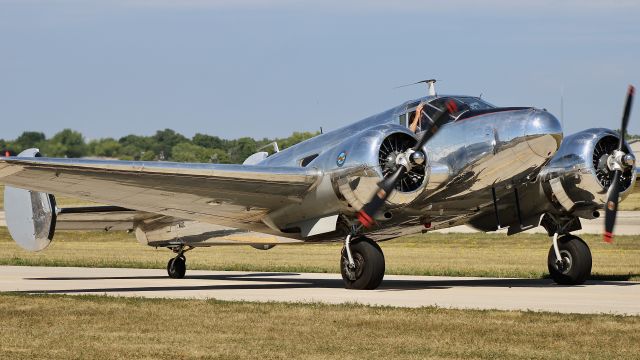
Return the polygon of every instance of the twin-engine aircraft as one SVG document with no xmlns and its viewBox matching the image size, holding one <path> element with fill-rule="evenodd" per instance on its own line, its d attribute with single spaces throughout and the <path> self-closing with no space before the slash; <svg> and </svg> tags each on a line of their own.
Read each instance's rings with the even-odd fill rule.
<svg viewBox="0 0 640 360">
<path fill-rule="evenodd" d="M 581 229 L 580 218 L 593 219 L 606 212 L 605 240 L 611 242 L 618 203 L 631 192 L 635 182 L 635 158 L 620 133 L 603 128 L 589 129 L 563 138 L 560 122 L 546 110 L 529 107 L 497 107 L 477 97 L 437 95 L 430 79 L 428 96 L 410 101 L 337 130 L 313 138 L 281 151 L 255 153 L 241 165 L 101 160 L 41 157 L 37 148 L 24 151 L 16 157 L 0 157 L 0 182 L 4 183 L 6 220 L 11 236 L 24 249 L 37 252 L 46 248 L 53 240 L 55 230 L 132 230 L 141 244 L 168 248 L 176 254 L 167 264 L 168 275 L 173 278 L 185 277 L 187 250 L 212 245 L 243 244 L 266 250 L 280 244 L 343 241 L 340 264 L 345 287 L 353 289 L 376 289 L 382 282 L 386 262 L 378 241 L 465 224 L 487 232 L 507 227 L 509 235 L 542 225 L 552 239 L 548 259 L 549 274 L 558 284 L 581 284 L 590 276 L 592 260 L 588 244 L 570 232 Z M 53 193 L 110 205 L 106 206 L 57 207 Z M 634 90 L 630 85 L 620 131 L 626 131 Z M 415 132 L 409 129 L 415 119 L 417 126 Z"/>
</svg>

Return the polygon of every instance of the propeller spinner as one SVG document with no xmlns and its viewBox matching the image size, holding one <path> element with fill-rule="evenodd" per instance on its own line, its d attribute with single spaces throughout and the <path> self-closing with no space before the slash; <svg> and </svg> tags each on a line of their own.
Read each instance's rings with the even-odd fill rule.
<svg viewBox="0 0 640 360">
<path fill-rule="evenodd" d="M 609 243 L 613 242 L 613 231 L 618 209 L 619 195 L 622 184 L 620 178 L 625 168 L 633 167 L 635 163 L 635 159 L 632 154 L 627 154 L 623 151 L 624 139 L 624 135 L 626 132 L 635 91 L 634 87 L 630 85 L 628 89 L 625 107 L 622 119 L 620 138 L 618 148 L 607 160 L 607 165 L 611 171 L 614 171 L 614 176 L 609 191 L 608 199 L 605 208 L 605 227 L 603 237 L 604 241 Z"/>
</svg>

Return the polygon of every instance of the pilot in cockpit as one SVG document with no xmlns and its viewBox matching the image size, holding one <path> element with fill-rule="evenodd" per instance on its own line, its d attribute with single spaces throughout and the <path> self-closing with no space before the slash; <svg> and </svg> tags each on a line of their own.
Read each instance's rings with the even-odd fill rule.
<svg viewBox="0 0 640 360">
<path fill-rule="evenodd" d="M 409 128 L 412 132 L 416 133 L 420 131 L 421 131 L 422 113 L 423 107 L 424 109 L 425 103 L 421 102 L 417 107 L 413 119 L 410 124 Z"/>
</svg>

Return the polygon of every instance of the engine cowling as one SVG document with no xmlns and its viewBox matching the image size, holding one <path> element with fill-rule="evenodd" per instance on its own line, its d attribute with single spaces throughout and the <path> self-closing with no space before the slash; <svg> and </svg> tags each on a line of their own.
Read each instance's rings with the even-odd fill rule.
<svg viewBox="0 0 640 360">
<path fill-rule="evenodd" d="M 607 159 L 618 148 L 619 134 L 609 129 L 596 128 L 598 129 L 590 129 L 565 137 L 558 151 L 542 172 L 544 190 L 554 203 L 558 204 L 567 211 L 582 208 L 600 208 L 607 200 L 607 194 L 613 178 L 613 172 L 607 166 Z M 635 180 L 635 165 L 624 170 L 621 180 L 622 187 L 620 194 L 622 200 L 631 193 Z M 626 141 L 622 149 L 625 153 L 633 155 Z"/>
<path fill-rule="evenodd" d="M 370 200 L 378 189 L 377 183 L 383 179 L 386 175 L 396 170 L 396 157 L 416 144 L 415 135 L 406 128 L 398 125 L 388 124 L 377 128 L 370 129 L 359 135 L 355 143 L 352 138 L 347 142 L 349 146 L 345 148 L 346 162 L 341 166 L 346 170 L 336 172 L 332 179 L 336 188 L 341 196 L 345 198 L 353 208 L 357 210 Z M 407 172 L 400 181 L 386 203 L 388 208 L 404 206 L 416 199 L 423 191 L 429 180 L 430 168 L 428 159 L 424 159 L 423 164 L 412 167 L 411 171 Z"/>
</svg>

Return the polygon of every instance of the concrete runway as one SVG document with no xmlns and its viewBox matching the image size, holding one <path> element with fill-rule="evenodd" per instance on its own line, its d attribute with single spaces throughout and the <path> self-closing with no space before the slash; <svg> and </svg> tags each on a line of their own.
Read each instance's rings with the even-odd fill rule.
<svg viewBox="0 0 640 360">
<path fill-rule="evenodd" d="M 379 290 L 367 291 L 345 290 L 339 274 L 225 272 L 213 271 L 188 271 L 186 279 L 169 279 L 164 270 L 139 269 L 37 267 L 0 266 L 0 291 L 13 291 L 29 293 L 78 294 L 172 298 L 218 299 L 223 300 L 348 303 L 405 307 L 437 306 L 447 308 L 476 309 L 526 310 L 572 313 L 606 313 L 640 315 L 640 283 L 634 282 L 589 281 L 586 285 L 569 287 L 555 285 L 549 280 L 407 276 L 386 276 Z"/>
</svg>

